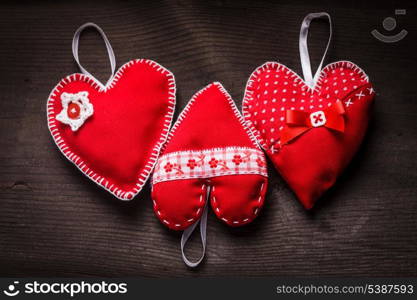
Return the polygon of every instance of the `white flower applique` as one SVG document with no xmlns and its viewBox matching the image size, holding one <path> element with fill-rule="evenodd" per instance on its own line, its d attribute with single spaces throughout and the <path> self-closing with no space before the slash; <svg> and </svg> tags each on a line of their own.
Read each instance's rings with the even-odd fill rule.
<svg viewBox="0 0 417 300">
<path fill-rule="evenodd" d="M 72 131 L 77 131 L 90 116 L 92 116 L 94 111 L 93 106 L 90 102 L 88 96 L 88 92 L 82 91 L 74 94 L 70 93 L 62 93 L 61 96 L 62 110 L 56 117 L 56 119 L 65 124 L 70 125 Z"/>
</svg>

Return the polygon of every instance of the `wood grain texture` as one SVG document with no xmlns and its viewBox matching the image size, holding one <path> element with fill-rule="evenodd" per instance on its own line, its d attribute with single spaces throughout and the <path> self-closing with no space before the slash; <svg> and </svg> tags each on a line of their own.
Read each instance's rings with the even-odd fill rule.
<svg viewBox="0 0 417 300">
<path fill-rule="evenodd" d="M 85 1 L 1 2 L 0 14 L 0 276 L 144 276 L 148 277 L 213 276 L 417 276 L 417 162 L 416 158 L 417 136 L 416 42 L 415 2 L 410 1 L 400 4 L 375 4 L 368 1 L 322 1 L 320 5 L 307 1 Z M 107 34 L 115 51 L 118 66 L 133 58 L 148 58 L 156 61 L 175 73 L 178 91 L 176 116 L 195 92 L 212 81 L 221 81 L 240 107 L 246 81 L 253 70 L 265 61 L 278 60 L 299 73 L 298 37 L 300 24 L 306 13 L 325 10 L 333 16 L 334 34 L 327 62 L 348 59 L 362 67 L 370 77 L 377 91 L 374 115 L 369 131 L 359 153 L 335 186 L 320 201 L 313 211 L 305 212 L 276 171 L 270 168 L 270 183 L 265 206 L 259 218 L 247 227 L 237 229 L 227 228 L 210 212 L 208 222 L 208 252 L 205 262 L 196 270 L 188 270 L 181 260 L 179 248 L 180 234 L 168 230 L 154 217 L 148 184 L 134 201 L 126 203 L 117 200 L 86 178 L 62 156 L 53 143 L 47 128 L 45 107 L 48 94 L 61 77 L 78 71 L 71 54 L 72 35 L 80 24 L 89 21 L 99 24 Z M 93 31 L 86 31 L 81 40 L 80 57 L 84 66 L 100 80 L 105 81 L 109 74 L 109 65 L 103 43 Z M 398 29 L 405 28 L 410 32 L 405 39 L 395 44 L 384 44 L 373 38 L 369 32 L 375 28 L 382 30 L 381 20 L 393 14 L 395 8 L 407 8 L 407 16 L 397 17 Z M 318 63 L 325 44 L 327 29 L 325 23 L 315 22 L 309 40 L 314 66 Z M 196 258 L 199 250 L 196 242 L 187 252 Z"/>
</svg>

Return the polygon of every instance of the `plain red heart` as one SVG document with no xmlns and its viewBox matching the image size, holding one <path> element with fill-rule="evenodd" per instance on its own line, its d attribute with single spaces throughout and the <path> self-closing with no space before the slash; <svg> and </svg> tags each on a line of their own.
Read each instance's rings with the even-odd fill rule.
<svg viewBox="0 0 417 300">
<path fill-rule="evenodd" d="M 85 175 L 120 199 L 125 200 L 130 200 L 140 191 L 147 180 L 158 157 L 161 148 L 167 138 L 175 107 L 175 82 L 173 74 L 153 61 L 142 59 L 129 61 L 119 69 L 111 82 L 104 86 L 91 76 L 80 74 L 73 74 L 60 81 L 50 94 L 47 104 L 48 126 L 55 142 L 63 154 L 82 171 Z M 77 131 L 73 131 L 70 126 L 55 119 L 62 109 L 61 96 L 63 92 L 73 94 L 87 91 L 90 102 L 93 106 L 94 112 Z"/>
<path fill-rule="evenodd" d="M 255 70 L 250 77 L 247 85 L 243 102 L 243 113 L 252 130 L 260 143 L 277 169 L 297 196 L 306 209 L 312 208 L 316 200 L 329 188 L 334 184 L 337 178 L 350 161 L 357 150 L 364 136 L 367 129 L 374 92 L 367 76 L 359 67 L 349 61 L 340 61 L 327 65 L 322 71 L 314 89 L 309 88 L 299 76 L 287 67 L 275 62 L 266 63 Z M 332 130 L 322 126 L 313 128 L 287 143 L 281 143 L 281 133 L 286 125 L 286 110 L 302 111 L 310 113 L 324 110 L 334 104 L 338 99 L 343 103 L 345 110 L 344 120 L 345 124 L 345 129 L 343 133 Z"/>
</svg>

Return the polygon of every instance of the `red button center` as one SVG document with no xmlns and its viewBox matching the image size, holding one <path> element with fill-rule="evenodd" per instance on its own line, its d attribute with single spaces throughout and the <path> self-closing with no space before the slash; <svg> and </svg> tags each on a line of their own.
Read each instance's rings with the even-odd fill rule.
<svg viewBox="0 0 417 300">
<path fill-rule="evenodd" d="M 80 108 L 79 104 L 72 102 L 68 105 L 67 112 L 67 114 L 70 119 L 75 119 L 79 118 L 80 114 Z"/>
</svg>

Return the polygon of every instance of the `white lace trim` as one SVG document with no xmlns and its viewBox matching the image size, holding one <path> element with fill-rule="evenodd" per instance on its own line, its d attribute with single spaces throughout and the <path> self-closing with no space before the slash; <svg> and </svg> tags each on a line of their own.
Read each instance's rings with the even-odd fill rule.
<svg viewBox="0 0 417 300">
<path fill-rule="evenodd" d="M 253 144 L 254 147 L 259 148 L 259 146 L 255 136 L 253 134 L 242 115 L 238 109 L 234 101 L 231 96 L 223 86 L 220 82 L 214 82 L 209 84 L 194 94 L 183 110 L 182 110 L 168 135 L 167 141 L 162 148 L 162 153 L 169 142 L 175 134 L 175 133 L 178 128 L 186 118 L 190 110 L 200 95 L 210 88 L 214 86 L 218 88 L 220 92 L 224 94 L 233 111 L 233 112 L 237 119 L 244 129 Z"/>
</svg>

